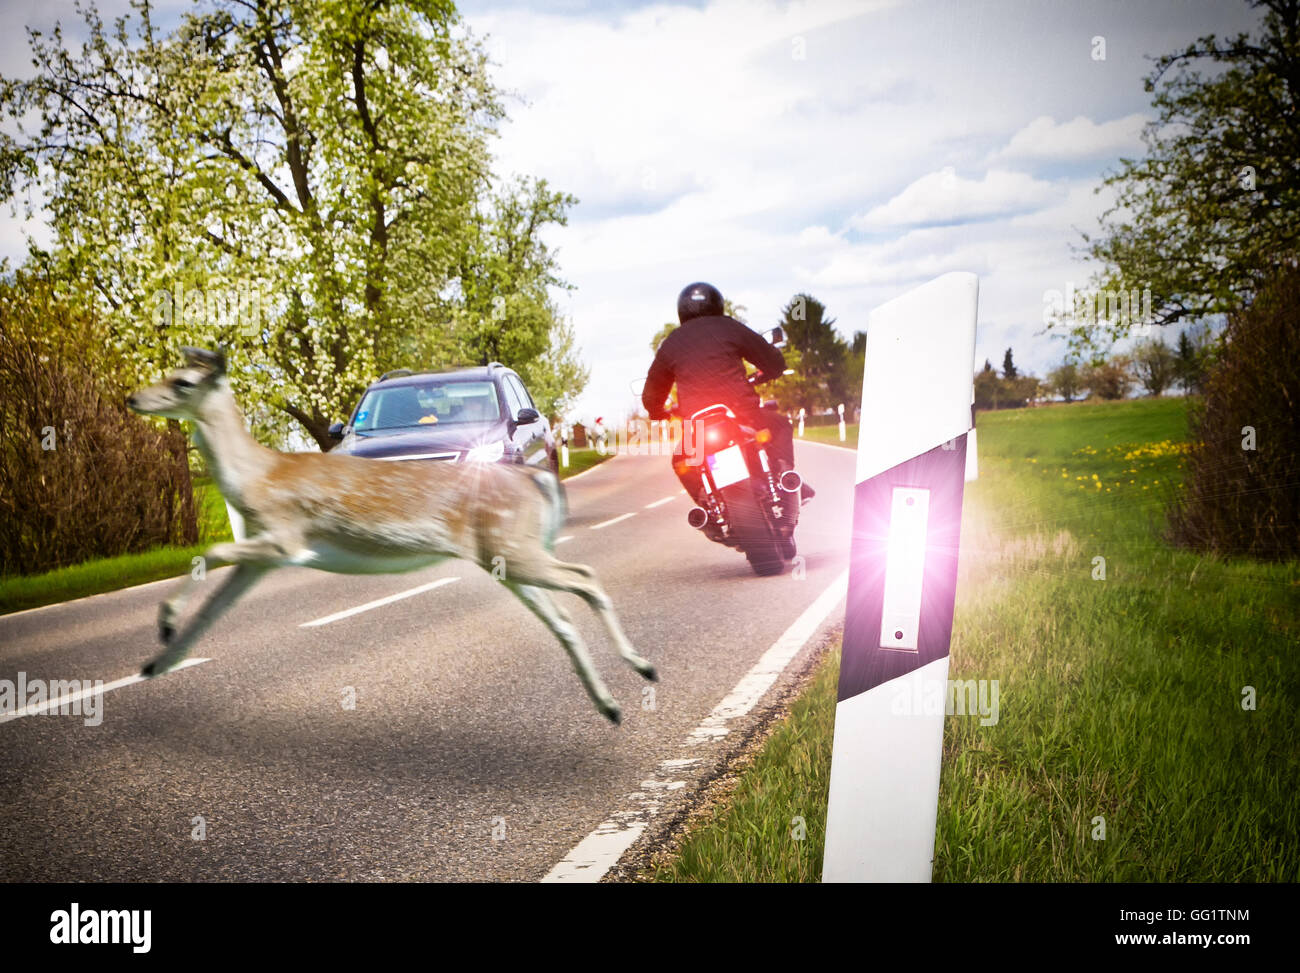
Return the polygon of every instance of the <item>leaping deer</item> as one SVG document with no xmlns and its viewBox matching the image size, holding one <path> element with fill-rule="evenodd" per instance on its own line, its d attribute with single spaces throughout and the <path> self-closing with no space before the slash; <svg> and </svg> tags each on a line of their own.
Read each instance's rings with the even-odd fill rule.
<svg viewBox="0 0 1300 973">
<path fill-rule="evenodd" d="M 249 539 L 213 545 L 206 553 L 207 565 L 233 564 L 235 568 L 182 632 L 176 622 L 197 582 L 192 576 L 177 594 L 161 604 L 158 625 L 164 650 L 141 669 L 144 676 L 158 676 L 174 668 L 185 658 L 199 637 L 270 569 L 293 564 L 346 574 L 407 572 L 453 557 L 472 561 L 489 571 L 504 558 L 504 583 L 559 639 L 596 708 L 617 725 L 622 711 L 596 672 L 583 641 L 566 612 L 553 601 L 547 590 L 569 591 L 581 597 L 600 617 L 623 659 L 650 681 L 657 678 L 653 665 L 637 654 L 622 631 L 610 601 L 588 566 L 560 561 L 551 552 L 565 513 L 561 488 L 553 473 L 490 463 L 386 462 L 329 453 L 282 453 L 259 444 L 248 432 L 227 380 L 225 353 L 184 347 L 186 366 L 128 397 L 127 406 L 137 412 L 193 422 L 193 437 L 226 500 L 243 517 Z"/>
</svg>

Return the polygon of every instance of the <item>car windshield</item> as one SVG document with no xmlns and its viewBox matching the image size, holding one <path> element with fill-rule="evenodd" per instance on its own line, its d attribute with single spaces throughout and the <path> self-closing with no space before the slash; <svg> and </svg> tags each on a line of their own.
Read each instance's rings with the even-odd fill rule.
<svg viewBox="0 0 1300 973">
<path fill-rule="evenodd" d="M 388 429 L 493 421 L 500 415 L 495 384 L 489 381 L 431 381 L 427 383 L 407 384 L 369 390 L 363 398 L 352 425 L 356 431 L 362 433 Z"/>
</svg>

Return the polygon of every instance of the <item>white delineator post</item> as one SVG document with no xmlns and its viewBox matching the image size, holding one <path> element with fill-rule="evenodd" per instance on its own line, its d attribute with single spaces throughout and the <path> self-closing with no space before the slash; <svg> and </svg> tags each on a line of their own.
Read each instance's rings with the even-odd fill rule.
<svg viewBox="0 0 1300 973">
<path fill-rule="evenodd" d="M 929 881 L 931 877 L 963 490 L 966 471 L 966 435 L 972 424 L 972 395 L 978 280 L 973 273 L 948 273 L 876 309 L 870 314 L 860 420 L 849 585 L 835 724 L 823 873 L 823 881 Z"/>
<path fill-rule="evenodd" d="M 844 415 L 844 403 L 838 404 L 838 411 L 839 419 L 838 424 L 839 440 L 842 442 L 846 441 L 846 425 Z"/>
<path fill-rule="evenodd" d="M 805 408 L 800 408 L 798 418 L 798 428 L 797 433 L 800 438 L 804 437 Z"/>
<path fill-rule="evenodd" d="M 975 406 L 973 384 L 972 380 L 971 415 L 971 427 L 967 437 L 965 476 L 965 482 L 972 482 L 978 479 L 977 440 L 977 432 L 975 424 Z"/>
</svg>

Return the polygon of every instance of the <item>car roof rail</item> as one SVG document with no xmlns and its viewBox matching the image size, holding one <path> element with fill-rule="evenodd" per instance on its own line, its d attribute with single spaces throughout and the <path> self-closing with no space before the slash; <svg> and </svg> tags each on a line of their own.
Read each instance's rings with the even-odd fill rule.
<svg viewBox="0 0 1300 973">
<path fill-rule="evenodd" d="M 399 368 L 385 373 L 380 377 L 379 381 L 385 381 L 391 378 L 410 376 L 415 373 L 409 368 Z"/>
</svg>

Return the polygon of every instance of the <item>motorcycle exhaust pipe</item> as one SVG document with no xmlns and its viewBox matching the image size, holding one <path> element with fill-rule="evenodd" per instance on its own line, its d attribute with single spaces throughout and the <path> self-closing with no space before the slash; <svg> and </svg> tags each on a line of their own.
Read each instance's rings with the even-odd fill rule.
<svg viewBox="0 0 1300 973">
<path fill-rule="evenodd" d="M 688 524 L 693 528 L 698 529 L 703 529 L 708 522 L 708 513 L 702 508 L 696 506 L 689 510 L 687 516 Z"/>
<path fill-rule="evenodd" d="M 793 493 L 799 491 L 802 485 L 802 479 L 799 473 L 793 470 L 787 470 L 781 474 L 779 481 L 780 488 L 786 492 Z"/>
</svg>

